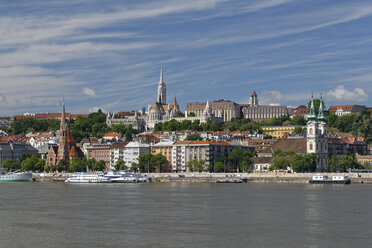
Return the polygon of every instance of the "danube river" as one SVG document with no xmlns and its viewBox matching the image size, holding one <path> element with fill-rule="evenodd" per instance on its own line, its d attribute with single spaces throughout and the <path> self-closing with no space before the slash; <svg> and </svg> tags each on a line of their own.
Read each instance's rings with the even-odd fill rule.
<svg viewBox="0 0 372 248">
<path fill-rule="evenodd" d="M 31 248 L 49 247 L 176 247 L 295 247 L 372 247 L 372 185 L 317 185 L 295 184 L 208 184 L 166 183 L 132 184 L 93 184 L 69 185 L 62 183 L 0 183 L 0 248 L 23 247 Z"/>
</svg>

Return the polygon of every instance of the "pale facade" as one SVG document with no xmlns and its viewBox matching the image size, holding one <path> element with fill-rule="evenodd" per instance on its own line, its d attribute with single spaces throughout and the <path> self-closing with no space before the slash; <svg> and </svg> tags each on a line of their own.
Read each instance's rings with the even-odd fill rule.
<svg viewBox="0 0 372 248">
<path fill-rule="evenodd" d="M 124 161 L 127 167 L 131 167 L 133 163 L 138 163 L 138 157 L 150 152 L 150 146 L 146 143 L 142 141 L 132 141 L 125 146 L 124 151 Z"/>
</svg>

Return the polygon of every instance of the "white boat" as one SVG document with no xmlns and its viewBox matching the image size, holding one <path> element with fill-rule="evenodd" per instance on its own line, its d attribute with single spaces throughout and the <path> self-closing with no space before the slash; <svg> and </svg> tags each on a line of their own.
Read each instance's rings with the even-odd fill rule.
<svg viewBox="0 0 372 248">
<path fill-rule="evenodd" d="M 130 183 L 145 182 L 149 182 L 150 180 L 151 179 L 147 177 L 143 177 L 139 174 L 134 174 L 130 172 L 126 171 L 109 171 L 103 176 L 110 178 L 113 183 Z"/>
<path fill-rule="evenodd" d="M 32 181 L 32 172 L 11 172 L 5 173 L 5 171 L 4 169 L 0 169 L 0 181 L 6 181 L 27 182 Z"/>
<path fill-rule="evenodd" d="M 67 183 L 111 183 L 111 178 L 106 177 L 101 173 L 78 173 L 69 177 L 64 181 Z"/>
<path fill-rule="evenodd" d="M 328 176 L 319 174 L 314 176 L 313 176 L 311 180 L 309 180 L 309 183 L 316 184 L 350 184 L 351 182 L 351 180 L 346 176 L 333 176 L 332 179 L 329 179 Z"/>
</svg>

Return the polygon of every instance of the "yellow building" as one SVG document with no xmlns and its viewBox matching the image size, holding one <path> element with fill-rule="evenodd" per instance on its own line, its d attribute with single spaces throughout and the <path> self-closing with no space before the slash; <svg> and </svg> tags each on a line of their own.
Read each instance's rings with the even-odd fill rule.
<svg viewBox="0 0 372 248">
<path fill-rule="evenodd" d="M 290 125 L 288 126 L 263 126 L 262 129 L 266 134 L 270 135 L 275 138 L 281 138 L 286 135 L 290 135 L 294 134 L 294 131 L 296 127 L 300 127 L 303 129 L 307 126 L 295 125 Z"/>
<path fill-rule="evenodd" d="M 166 158 L 170 165 L 171 163 L 172 165 L 172 146 L 174 142 L 160 142 L 151 146 L 152 148 L 152 154 L 157 154 L 159 153 L 166 157 Z"/>
</svg>

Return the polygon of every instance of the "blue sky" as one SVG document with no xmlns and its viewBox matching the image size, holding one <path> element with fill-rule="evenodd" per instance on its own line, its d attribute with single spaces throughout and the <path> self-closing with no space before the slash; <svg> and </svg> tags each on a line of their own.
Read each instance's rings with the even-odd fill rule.
<svg viewBox="0 0 372 248">
<path fill-rule="evenodd" d="M 106 1 L 90 0 L 19 0 L 15 1 L 0 1 L 0 115 L 42 112 L 58 112 L 63 94 L 66 101 L 66 111 L 74 113 L 86 113 L 101 108 L 112 112 L 139 109 L 155 101 L 160 68 L 163 67 L 167 89 L 168 103 L 176 96 L 181 108 L 188 102 L 224 99 L 246 104 L 253 89 L 257 92 L 260 104 L 277 104 L 295 106 L 308 102 L 312 90 L 317 97 L 322 91 L 327 105 L 350 104 L 360 104 L 371 106 L 372 84 L 372 1 L 265 0 L 241 1 L 215 0 Z"/>
</svg>

